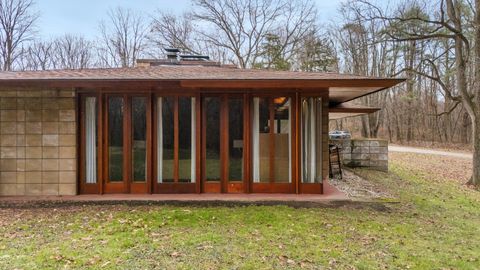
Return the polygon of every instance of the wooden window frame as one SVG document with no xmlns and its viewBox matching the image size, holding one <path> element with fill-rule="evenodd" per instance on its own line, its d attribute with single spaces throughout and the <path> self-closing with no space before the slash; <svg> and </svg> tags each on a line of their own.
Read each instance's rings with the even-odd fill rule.
<svg viewBox="0 0 480 270">
<path fill-rule="evenodd" d="M 270 174 L 269 183 L 257 183 L 253 182 L 253 176 L 250 168 L 250 193 L 297 193 L 298 189 L 297 187 L 299 178 L 297 172 L 298 168 L 297 155 L 297 145 L 296 145 L 298 130 L 297 110 L 298 106 L 297 107 L 298 94 L 290 92 L 282 92 L 281 91 L 274 93 L 266 93 L 252 94 L 249 99 L 250 111 L 253 109 L 253 98 L 269 98 L 269 116 L 273 126 L 274 126 L 274 114 L 272 113 L 274 110 L 272 98 L 279 97 L 285 97 L 290 98 L 291 104 L 290 110 L 291 110 L 290 128 L 291 136 L 291 155 L 290 159 L 291 169 L 290 173 L 291 175 L 291 183 L 276 183 L 274 177 L 274 151 L 275 143 L 273 138 L 274 134 L 274 127 L 271 128 L 269 133 L 271 137 L 270 142 Z M 252 158 L 249 158 L 249 163 L 253 166 L 252 162 L 253 162 Z M 249 148 L 253 148 L 253 145 L 249 145 Z M 251 119 L 249 119 L 250 125 L 251 126 Z M 249 131 L 251 134 L 251 128 L 250 126 Z M 251 149 L 250 154 L 251 156 Z"/>
<path fill-rule="evenodd" d="M 153 140 L 153 156 L 152 160 L 153 172 L 153 193 L 164 194 L 200 193 L 200 176 L 199 169 L 200 164 L 199 159 L 200 147 L 199 129 L 201 128 L 200 123 L 200 101 L 199 94 L 189 93 L 175 94 L 171 94 L 163 92 L 153 94 L 154 105 L 153 108 L 153 130 L 152 134 Z M 174 178 L 174 182 L 164 183 L 158 183 L 158 169 L 156 165 L 159 158 L 157 148 L 158 144 L 157 140 L 158 128 L 158 113 L 157 100 L 161 97 L 170 97 L 174 98 Z M 195 111 L 196 117 L 195 134 L 197 135 L 195 139 L 196 143 L 196 151 L 194 154 L 194 158 L 192 161 L 196 163 L 195 183 L 179 182 L 179 122 L 179 98 L 181 97 L 195 98 Z"/>
<path fill-rule="evenodd" d="M 77 151 L 79 159 L 77 161 L 79 170 L 78 174 L 79 190 L 79 194 L 103 194 L 103 165 L 102 161 L 103 143 L 102 137 L 103 132 L 102 127 L 102 112 L 103 102 L 101 93 L 88 92 L 78 94 L 77 105 L 77 117 L 78 121 L 77 134 Z M 96 122 L 97 130 L 97 152 L 96 159 L 97 167 L 97 179 L 96 183 L 86 183 L 86 164 L 85 160 L 86 154 L 86 137 L 85 120 L 86 98 L 89 97 L 96 97 L 97 123 Z"/>
<path fill-rule="evenodd" d="M 150 193 L 152 177 L 151 176 L 151 102 L 151 98 L 149 94 L 144 92 L 127 93 L 121 92 L 104 92 L 103 129 L 103 160 L 102 165 L 104 169 L 103 172 L 103 193 L 109 194 L 112 193 L 124 193 L 141 194 Z M 146 113 L 147 133 L 146 182 L 137 182 L 132 179 L 132 129 L 132 107 L 132 97 L 145 97 L 147 101 Z M 109 143 L 108 132 L 108 102 L 110 97 L 119 97 L 123 98 L 124 105 L 123 112 L 123 127 L 122 125 L 123 138 L 122 181 L 117 183 L 115 182 L 111 182 L 109 176 L 109 151 L 108 147 Z"/>
<path fill-rule="evenodd" d="M 319 91 L 319 93 L 298 93 L 297 104 L 297 125 L 298 123 L 297 130 L 298 138 L 295 143 L 296 143 L 298 151 L 297 168 L 299 169 L 296 171 L 298 182 L 298 190 L 297 188 L 299 194 L 323 194 L 324 191 L 323 186 L 323 182 L 327 180 L 328 176 L 328 139 L 328 122 L 329 124 L 328 115 L 328 98 L 329 96 L 328 91 Z M 303 131 L 301 127 L 301 104 L 302 98 L 321 98 L 322 102 L 322 125 L 321 129 L 322 143 L 322 183 L 303 183 L 301 178 L 302 160 L 301 156 L 302 154 L 302 143 L 301 139 L 303 135 Z"/>
<path fill-rule="evenodd" d="M 271 92 L 265 89 L 261 91 L 254 89 L 244 89 L 236 91 L 224 91 L 220 89 L 205 91 L 201 89 L 183 89 L 181 94 L 172 94 L 172 89 L 143 89 L 133 92 L 128 89 L 115 90 L 102 88 L 103 89 L 79 89 L 77 101 L 77 117 L 78 121 L 77 134 L 79 158 L 77 162 L 79 167 L 78 180 L 79 185 L 78 190 L 80 194 L 127 193 L 189 193 L 213 192 L 211 188 L 205 188 L 204 169 L 204 154 L 205 132 L 202 127 L 205 122 L 204 115 L 203 98 L 208 96 L 221 97 L 221 110 L 226 117 L 221 121 L 221 145 L 226 151 L 222 160 L 221 171 L 222 180 L 219 188 L 215 188 L 215 192 L 231 193 L 235 192 L 254 193 L 323 193 L 323 183 L 302 183 L 301 178 L 301 97 L 317 97 L 322 98 L 322 158 L 322 176 L 325 181 L 328 176 L 328 152 L 325 156 L 325 149 L 328 149 L 328 137 L 324 137 L 328 129 L 328 90 L 322 89 L 314 91 L 288 90 Z M 251 120 L 252 116 L 253 97 L 270 98 L 284 96 L 291 99 L 291 145 L 292 179 L 291 183 L 253 183 L 252 170 Z M 157 97 L 195 97 L 196 125 L 196 151 L 195 155 L 196 171 L 196 183 L 157 183 L 157 133 Z M 125 187 L 114 190 L 107 188 L 108 182 L 108 127 L 107 108 L 109 96 L 118 96 L 127 97 L 125 101 L 124 117 L 130 118 L 124 121 L 124 140 L 130 140 L 131 124 L 131 97 L 144 96 L 148 97 L 147 118 L 147 177 L 146 187 L 132 187 L 129 178 Z M 230 97 L 243 97 L 244 127 L 244 146 L 243 153 L 244 179 L 240 182 L 230 182 L 228 178 L 228 134 L 223 131 L 228 130 L 228 99 Z M 97 184 L 86 184 L 85 179 L 85 97 L 97 97 Z M 129 171 L 123 174 L 130 177 L 131 158 L 124 156 L 124 169 Z M 131 141 L 124 146 L 131 153 Z M 240 183 L 236 186 L 230 186 L 230 183 Z M 178 148 L 176 152 L 178 161 Z"/>
<path fill-rule="evenodd" d="M 249 118 L 248 105 L 249 101 L 248 94 L 244 93 L 208 93 L 201 96 L 202 105 L 204 107 L 203 99 L 209 97 L 219 98 L 220 102 L 220 111 L 219 115 L 220 127 L 220 181 L 208 181 L 205 176 L 206 146 L 206 133 L 205 124 L 202 125 L 201 134 L 202 139 L 201 150 L 202 163 L 201 172 L 202 192 L 207 193 L 248 193 L 249 181 L 249 153 L 248 149 L 249 141 L 249 122 L 248 124 Z M 244 143 L 243 148 L 243 179 L 229 179 L 229 98 L 234 98 L 241 99 L 243 103 L 242 111 L 243 115 L 243 139 Z M 202 107 L 202 123 L 206 123 L 206 110 Z"/>
</svg>

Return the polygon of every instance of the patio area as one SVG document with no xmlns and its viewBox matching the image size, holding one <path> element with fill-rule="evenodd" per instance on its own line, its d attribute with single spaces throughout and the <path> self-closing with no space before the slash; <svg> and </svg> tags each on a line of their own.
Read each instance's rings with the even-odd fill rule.
<svg viewBox="0 0 480 270">
<path fill-rule="evenodd" d="M 8 196 L 0 197 L 0 204 L 21 203 L 25 202 L 29 203 L 42 202 L 111 202 L 138 202 L 179 203 L 193 203 L 198 202 L 207 203 L 215 203 L 219 204 L 224 203 L 258 203 L 284 204 L 293 203 L 325 203 L 337 201 L 346 201 L 350 200 L 346 194 L 340 191 L 335 187 L 325 181 L 324 184 L 324 194 L 263 194 L 259 193 L 249 194 L 214 194 L 210 193 L 194 194 L 117 194 L 91 195 L 61 196 Z"/>
</svg>

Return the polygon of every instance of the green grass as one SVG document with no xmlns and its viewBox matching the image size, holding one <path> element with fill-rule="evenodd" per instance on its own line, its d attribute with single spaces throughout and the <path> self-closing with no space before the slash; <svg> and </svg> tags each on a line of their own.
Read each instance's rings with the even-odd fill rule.
<svg viewBox="0 0 480 270">
<path fill-rule="evenodd" d="M 112 206 L 74 206 L 54 208 L 24 209 L 0 208 L 0 269 L 220 269 L 277 269 L 281 268 L 326 269 L 478 269 L 480 265 L 480 195 L 478 191 L 469 190 L 451 181 L 440 181 L 413 169 L 393 163 L 389 174 L 358 169 L 357 173 L 389 189 L 399 200 L 395 203 L 386 203 L 390 211 L 382 211 L 369 207 L 311 208 L 296 209 L 284 206 L 212 207 L 137 206 L 120 205 Z"/>
</svg>

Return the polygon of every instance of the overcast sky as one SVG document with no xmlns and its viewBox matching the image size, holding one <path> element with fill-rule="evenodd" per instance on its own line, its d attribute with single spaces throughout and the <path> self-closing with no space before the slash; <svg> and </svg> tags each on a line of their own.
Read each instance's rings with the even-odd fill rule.
<svg viewBox="0 0 480 270">
<path fill-rule="evenodd" d="M 41 15 L 38 25 L 39 34 L 45 38 L 57 36 L 66 33 L 73 33 L 82 34 L 88 38 L 94 38 L 98 29 L 98 23 L 107 16 L 106 14 L 109 9 L 118 6 L 131 8 L 147 14 L 153 14 L 156 9 L 160 9 L 169 12 L 180 13 L 184 10 L 188 10 L 191 6 L 191 0 L 79 0 L 37 0 L 37 7 Z M 314 0 L 319 10 L 319 20 L 322 22 L 327 22 L 335 18 L 338 7 L 343 0 Z"/>
</svg>

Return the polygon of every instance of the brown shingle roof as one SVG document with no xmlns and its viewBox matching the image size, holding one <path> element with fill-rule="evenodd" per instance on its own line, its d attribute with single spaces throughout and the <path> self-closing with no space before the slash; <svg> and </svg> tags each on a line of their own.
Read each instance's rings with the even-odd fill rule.
<svg viewBox="0 0 480 270">
<path fill-rule="evenodd" d="M 334 73 L 279 71 L 252 69 L 238 69 L 230 67 L 179 65 L 161 65 L 148 67 L 99 69 L 69 70 L 32 71 L 14 72 L 0 72 L 0 88 L 11 87 L 73 87 L 77 88 L 128 87 L 134 90 L 139 86 L 148 87 L 168 87 L 164 82 L 170 82 L 183 88 L 206 89 L 311 89 L 319 91 L 329 91 L 329 99 L 331 104 L 338 104 L 391 87 L 403 81 L 403 79 L 377 78 Z"/>
<path fill-rule="evenodd" d="M 347 80 L 356 80 L 375 79 L 382 80 L 382 78 L 376 78 L 334 73 L 302 72 L 282 71 L 278 71 L 251 69 L 239 69 L 223 67 L 189 66 L 183 66 L 166 65 L 162 66 L 126 68 L 95 69 L 73 70 L 24 71 L 10 72 L 0 72 L 0 81 L 11 80 Z"/>
</svg>

